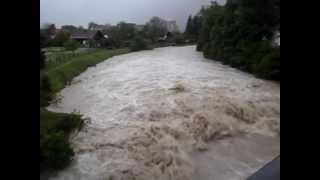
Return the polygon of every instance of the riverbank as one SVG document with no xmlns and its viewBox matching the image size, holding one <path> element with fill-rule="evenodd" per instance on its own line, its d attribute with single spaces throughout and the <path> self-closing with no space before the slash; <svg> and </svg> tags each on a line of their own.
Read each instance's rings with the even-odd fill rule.
<svg viewBox="0 0 320 180">
<path fill-rule="evenodd" d="M 48 58 L 47 65 L 44 70 L 40 73 L 40 173 L 48 170 L 52 171 L 62 169 L 70 163 L 74 153 L 69 141 L 69 137 L 71 133 L 82 128 L 84 124 L 84 120 L 80 114 L 71 112 L 69 113 L 57 113 L 46 110 L 45 107 L 52 99 L 59 100 L 54 94 L 63 88 L 76 76 L 87 69 L 88 67 L 93 66 L 113 56 L 121 54 L 128 53 L 129 49 L 118 49 L 112 50 L 94 49 L 89 51 L 77 53 L 71 52 L 70 53 L 58 52 L 55 54 L 50 54 L 50 58 Z"/>
<path fill-rule="evenodd" d="M 130 50 L 125 48 L 125 49 L 106 50 L 104 49 L 97 49 L 88 53 L 65 60 L 61 60 L 61 63 L 60 63 L 53 65 L 47 67 L 49 68 L 45 68 L 44 73 L 48 76 L 52 89 L 53 92 L 57 92 L 67 85 L 72 79 L 87 69 L 88 67 L 93 66 L 113 56 L 128 53 L 130 52 Z"/>
</svg>

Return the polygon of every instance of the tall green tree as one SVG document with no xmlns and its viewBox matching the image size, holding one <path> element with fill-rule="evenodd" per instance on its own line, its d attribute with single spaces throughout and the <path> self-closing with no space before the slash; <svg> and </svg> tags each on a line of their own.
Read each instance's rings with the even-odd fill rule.
<svg viewBox="0 0 320 180">
<path fill-rule="evenodd" d="M 267 0 L 263 1 L 249 0 L 228 0 L 225 6 L 222 6 L 217 3 L 212 3 L 210 7 L 202 9 L 200 13 L 202 23 L 197 48 L 198 50 L 203 51 L 205 57 L 215 59 L 239 68 L 256 74 L 262 77 L 276 79 L 279 77 L 280 71 L 280 57 L 279 48 L 273 47 L 272 41 L 276 33 L 280 28 L 280 0 Z"/>
<path fill-rule="evenodd" d="M 146 32 L 146 37 L 154 42 L 160 37 L 162 37 L 166 35 L 168 31 L 167 27 L 166 26 L 166 22 L 162 19 L 159 17 L 152 17 L 146 25 L 144 29 L 145 34 Z"/>
<path fill-rule="evenodd" d="M 202 24 L 202 20 L 201 16 L 196 15 L 192 20 L 192 33 L 195 39 L 197 40 L 200 33 L 201 26 Z"/>
<path fill-rule="evenodd" d="M 193 22 L 191 14 L 188 18 L 185 32 L 186 35 L 189 36 L 193 34 Z"/>
<path fill-rule="evenodd" d="M 70 35 L 69 34 L 69 33 L 63 31 L 59 31 L 55 36 L 51 43 L 51 45 L 56 46 L 63 46 L 63 44 L 67 41 L 68 41 Z"/>
<path fill-rule="evenodd" d="M 89 22 L 88 25 L 88 29 L 91 30 L 98 26 L 99 25 L 93 22 Z"/>
</svg>

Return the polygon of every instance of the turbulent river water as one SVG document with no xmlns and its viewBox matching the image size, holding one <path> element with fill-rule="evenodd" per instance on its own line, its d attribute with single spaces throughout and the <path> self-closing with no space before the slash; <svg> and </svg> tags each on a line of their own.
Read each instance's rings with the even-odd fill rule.
<svg viewBox="0 0 320 180">
<path fill-rule="evenodd" d="M 75 151 L 75 156 L 71 165 L 51 178 L 51 180 L 196 180 L 238 180 L 245 179 L 272 159 L 280 154 L 280 84 L 274 82 L 258 79 L 253 76 L 217 62 L 203 58 L 202 54 L 196 51 L 193 45 L 183 47 L 168 47 L 116 56 L 89 69 L 74 79 L 72 83 L 58 94 L 62 97 L 60 103 L 50 105 L 47 109 L 58 112 L 69 112 L 78 111 L 90 120 L 86 127 L 78 133 L 72 136 L 71 141 Z"/>
</svg>

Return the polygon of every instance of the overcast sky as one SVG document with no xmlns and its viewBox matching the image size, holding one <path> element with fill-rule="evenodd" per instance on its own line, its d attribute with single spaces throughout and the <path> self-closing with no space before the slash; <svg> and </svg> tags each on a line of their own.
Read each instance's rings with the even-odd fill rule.
<svg viewBox="0 0 320 180">
<path fill-rule="evenodd" d="M 153 16 L 157 16 L 169 20 L 176 20 L 180 30 L 184 30 L 188 15 L 197 13 L 203 5 L 209 4 L 211 0 L 40 0 L 40 24 L 47 23 L 54 23 L 57 27 L 68 24 L 79 26 L 80 25 L 87 27 L 88 22 L 93 21 L 99 24 L 103 24 L 107 23 L 112 24 L 116 24 L 121 21 L 140 24 L 144 24 L 146 22 Z M 225 0 L 218 0 L 218 2 L 225 2 Z"/>
</svg>

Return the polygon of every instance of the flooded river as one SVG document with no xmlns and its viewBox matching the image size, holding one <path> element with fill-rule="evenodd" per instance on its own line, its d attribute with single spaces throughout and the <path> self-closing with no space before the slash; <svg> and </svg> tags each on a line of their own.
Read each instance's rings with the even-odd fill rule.
<svg viewBox="0 0 320 180">
<path fill-rule="evenodd" d="M 62 98 L 60 103 L 50 105 L 48 109 L 59 112 L 69 112 L 78 111 L 86 117 L 90 118 L 90 123 L 81 131 L 70 138 L 75 151 L 74 160 L 70 166 L 56 175 L 51 180 L 196 180 L 238 180 L 245 179 L 250 175 L 275 157 L 280 154 L 280 84 L 269 81 L 258 79 L 253 76 L 217 62 L 203 58 L 202 53 L 196 51 L 193 45 L 183 47 L 168 47 L 116 56 L 89 69 L 74 79 L 72 83 L 59 93 Z"/>
</svg>

